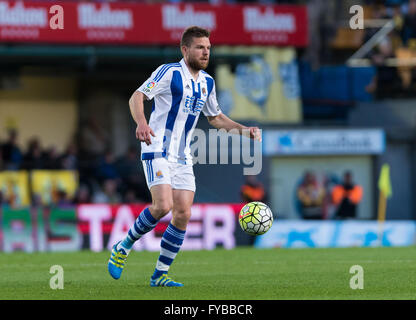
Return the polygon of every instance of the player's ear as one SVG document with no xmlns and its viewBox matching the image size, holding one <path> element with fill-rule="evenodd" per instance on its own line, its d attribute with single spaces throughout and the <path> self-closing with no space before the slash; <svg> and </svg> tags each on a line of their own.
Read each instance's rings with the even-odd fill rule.
<svg viewBox="0 0 416 320">
<path fill-rule="evenodd" d="M 187 51 L 187 47 L 184 45 L 182 45 L 181 48 L 182 55 L 185 57 Z"/>
</svg>

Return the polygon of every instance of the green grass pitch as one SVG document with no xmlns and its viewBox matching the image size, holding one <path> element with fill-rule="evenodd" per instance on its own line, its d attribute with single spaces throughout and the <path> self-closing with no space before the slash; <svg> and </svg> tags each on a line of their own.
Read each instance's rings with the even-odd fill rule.
<svg viewBox="0 0 416 320">
<path fill-rule="evenodd" d="M 107 262 L 110 252 L 95 253 L 88 251 L 64 253 L 0 253 L 0 300 L 50 299 L 93 300 L 113 299 L 164 300 L 215 300 L 220 299 L 235 300 L 328 299 L 416 299 L 416 247 L 394 248 L 276 249 L 257 249 L 244 247 L 231 250 L 219 249 L 208 251 L 181 251 L 171 267 L 170 274 L 172 278 L 185 284 L 184 288 L 150 288 L 149 278 L 153 271 L 159 252 L 131 252 L 121 279 L 113 280 L 107 272 Z M 64 290 L 52 290 L 48 284 L 52 276 L 49 272 L 52 265 L 62 265 L 64 272 Z M 352 265 L 361 265 L 364 271 L 364 289 L 350 289 L 350 279 L 355 275 L 349 273 Z"/>
</svg>

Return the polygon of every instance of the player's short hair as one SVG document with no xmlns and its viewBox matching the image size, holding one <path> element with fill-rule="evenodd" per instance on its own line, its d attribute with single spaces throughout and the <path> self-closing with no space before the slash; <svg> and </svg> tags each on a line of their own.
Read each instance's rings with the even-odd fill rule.
<svg viewBox="0 0 416 320">
<path fill-rule="evenodd" d="M 190 47 L 194 38 L 200 38 L 205 37 L 209 38 L 210 34 L 210 31 L 206 29 L 196 26 L 192 26 L 185 29 L 185 30 L 182 35 L 180 44 L 181 48 L 183 46 Z"/>
</svg>

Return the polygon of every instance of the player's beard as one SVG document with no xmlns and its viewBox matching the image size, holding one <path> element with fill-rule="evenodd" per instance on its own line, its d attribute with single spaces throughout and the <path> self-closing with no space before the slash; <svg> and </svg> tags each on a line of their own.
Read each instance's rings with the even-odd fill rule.
<svg viewBox="0 0 416 320">
<path fill-rule="evenodd" d="M 208 60 L 202 60 L 191 57 L 188 58 L 188 63 L 191 68 L 198 71 L 201 70 L 205 70 L 208 66 L 209 60 L 209 58 L 207 58 Z"/>
</svg>

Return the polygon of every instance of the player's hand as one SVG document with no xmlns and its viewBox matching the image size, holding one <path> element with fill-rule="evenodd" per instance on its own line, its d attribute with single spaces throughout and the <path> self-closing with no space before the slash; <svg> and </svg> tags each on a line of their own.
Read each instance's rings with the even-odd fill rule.
<svg viewBox="0 0 416 320">
<path fill-rule="evenodd" d="M 261 142 L 262 140 L 261 132 L 259 128 L 257 127 L 249 127 L 250 133 L 250 138 L 258 141 Z"/>
<path fill-rule="evenodd" d="M 156 137 L 153 131 L 150 127 L 146 122 L 139 122 L 136 129 L 136 138 L 142 142 L 144 142 L 148 145 L 152 144 L 151 139 L 151 135 L 154 137 Z"/>
</svg>

